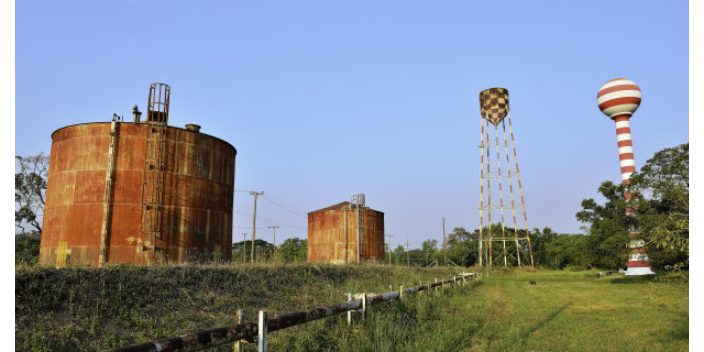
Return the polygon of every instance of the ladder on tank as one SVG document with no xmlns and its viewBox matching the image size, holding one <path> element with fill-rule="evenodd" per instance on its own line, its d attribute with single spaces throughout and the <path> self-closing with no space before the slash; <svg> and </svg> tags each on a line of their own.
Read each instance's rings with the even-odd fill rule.
<svg viewBox="0 0 704 352">
<path fill-rule="evenodd" d="M 356 210 L 357 223 L 358 233 L 358 262 L 362 261 L 366 256 L 367 258 L 365 228 L 366 230 L 365 221 L 365 194 L 357 194 L 352 196 L 352 203 Z"/>
<path fill-rule="evenodd" d="M 170 86 L 160 83 L 156 83 L 151 85 L 148 112 L 146 122 L 146 150 L 143 177 L 141 231 L 144 236 L 144 250 L 153 250 L 152 261 L 156 256 L 156 240 L 162 238 L 163 230 L 163 216 L 164 208 L 163 203 L 165 190 L 166 142 Z"/>
</svg>

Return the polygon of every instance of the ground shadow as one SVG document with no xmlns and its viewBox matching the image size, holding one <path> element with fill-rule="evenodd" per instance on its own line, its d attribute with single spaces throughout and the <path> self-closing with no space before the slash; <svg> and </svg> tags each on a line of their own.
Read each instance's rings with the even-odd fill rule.
<svg viewBox="0 0 704 352">
<path fill-rule="evenodd" d="M 573 302 L 570 302 L 562 306 L 552 313 L 545 319 L 537 323 L 527 330 L 523 335 L 522 341 L 526 341 L 529 336 L 534 332 L 542 328 L 546 325 L 552 321 L 567 308 L 573 304 Z"/>
<path fill-rule="evenodd" d="M 653 281 L 655 279 L 655 275 L 644 275 L 640 276 L 626 276 L 618 278 L 611 279 L 610 282 L 612 284 L 640 284 Z"/>
</svg>

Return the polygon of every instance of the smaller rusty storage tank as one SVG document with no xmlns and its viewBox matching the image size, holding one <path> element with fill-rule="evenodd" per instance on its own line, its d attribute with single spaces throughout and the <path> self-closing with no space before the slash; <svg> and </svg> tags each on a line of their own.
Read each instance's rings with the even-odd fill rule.
<svg viewBox="0 0 704 352">
<path fill-rule="evenodd" d="M 384 243 L 384 213 L 361 205 L 359 211 L 360 217 L 358 222 L 356 205 L 346 201 L 332 206 L 314 211 L 308 213 L 308 262 L 315 262 L 320 261 L 336 263 L 347 263 L 356 262 L 358 257 L 357 247 L 358 249 L 357 233 L 358 223 L 360 224 L 359 261 L 383 263 L 385 258 Z"/>
<path fill-rule="evenodd" d="M 168 94 L 165 106 L 155 112 L 150 110 L 146 121 L 140 122 L 136 112 L 134 122 L 103 122 L 79 124 L 61 128 L 53 132 L 40 251 L 40 264 L 62 266 L 68 263 L 94 265 L 121 263 L 143 265 L 154 263 L 194 261 L 229 261 L 231 257 L 233 200 L 236 149 L 226 141 L 200 132 L 191 125 L 186 129 L 168 126 Z"/>
</svg>

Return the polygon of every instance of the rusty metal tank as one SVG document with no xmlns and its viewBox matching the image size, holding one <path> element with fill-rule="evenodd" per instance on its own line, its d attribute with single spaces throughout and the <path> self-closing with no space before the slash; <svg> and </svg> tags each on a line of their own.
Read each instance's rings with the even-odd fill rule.
<svg viewBox="0 0 704 352">
<path fill-rule="evenodd" d="M 111 122 L 81 124 L 64 127 L 53 132 L 40 253 L 40 264 L 62 266 L 69 263 L 95 265 L 106 263 L 123 263 L 145 265 L 153 263 L 195 261 L 229 261 L 231 256 L 233 198 L 236 149 L 229 143 L 191 128 L 185 129 L 167 126 L 164 139 L 164 160 L 159 187 L 163 187 L 160 199 L 159 236 L 144 233 L 142 217 L 146 154 L 149 124 L 118 122 L 111 138 Z M 113 166 L 110 187 L 106 187 L 109 164 Z M 104 255 L 99 262 L 102 242 L 104 246 Z M 113 146 L 111 160 L 108 154 L 112 142 Z"/>
<path fill-rule="evenodd" d="M 357 211 L 350 202 L 343 202 L 335 205 L 308 213 L 308 262 L 352 263 L 357 261 Z M 362 229 L 359 253 L 360 261 L 383 263 L 385 258 L 384 241 L 384 213 L 367 207 L 360 207 L 361 230 Z"/>
</svg>

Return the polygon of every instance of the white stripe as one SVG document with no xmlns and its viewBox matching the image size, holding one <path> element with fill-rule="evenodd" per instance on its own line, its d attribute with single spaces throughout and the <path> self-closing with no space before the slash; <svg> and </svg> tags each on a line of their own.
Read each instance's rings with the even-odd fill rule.
<svg viewBox="0 0 704 352">
<path fill-rule="evenodd" d="M 620 166 L 622 167 L 631 166 L 635 166 L 634 159 L 623 159 L 625 160 L 620 160 Z"/>
<path fill-rule="evenodd" d="M 628 97 L 633 97 L 642 98 L 642 93 L 638 90 L 620 90 L 605 94 L 597 98 L 597 102 L 599 105 L 607 101 L 619 98 Z"/>
<path fill-rule="evenodd" d="M 625 146 L 623 147 L 619 147 L 618 150 L 619 154 L 633 153 L 633 147 L 631 146 Z"/>
<path fill-rule="evenodd" d="M 643 247 L 645 243 L 644 240 L 640 239 L 642 240 L 636 240 L 630 241 L 629 246 L 631 248 L 639 248 Z"/>
<path fill-rule="evenodd" d="M 627 172 L 622 174 L 622 180 L 626 180 L 630 179 L 630 175 L 631 176 L 633 172 Z"/>
<path fill-rule="evenodd" d="M 637 110 L 638 106 L 639 105 L 633 104 L 620 104 L 603 110 L 603 113 L 608 115 L 611 116 L 616 113 L 625 112 L 631 112 L 631 113 Z"/>
<path fill-rule="evenodd" d="M 649 261 L 648 255 L 645 253 L 637 253 L 635 254 L 630 254 L 629 257 L 629 261 Z"/>
<path fill-rule="evenodd" d="M 626 132 L 627 133 L 623 133 L 617 134 L 617 142 L 625 141 L 627 140 L 631 140 L 631 134 Z"/>
<path fill-rule="evenodd" d="M 617 129 L 626 127 L 630 127 L 629 120 L 623 120 L 615 123 L 615 125 Z"/>
<path fill-rule="evenodd" d="M 631 80 L 622 78 L 622 79 L 615 80 L 610 82 L 608 82 L 602 86 L 601 90 L 612 87 L 620 85 L 637 85 Z"/>
</svg>

